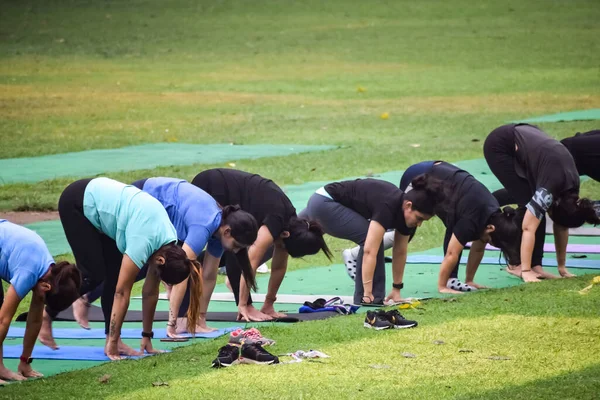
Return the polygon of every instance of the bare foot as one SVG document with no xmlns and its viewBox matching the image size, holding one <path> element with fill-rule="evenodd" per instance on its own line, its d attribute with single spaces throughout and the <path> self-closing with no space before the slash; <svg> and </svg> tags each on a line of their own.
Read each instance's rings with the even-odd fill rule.
<svg viewBox="0 0 600 400">
<path fill-rule="evenodd" d="M 206 320 L 201 318 L 196 326 L 196 333 L 208 333 L 216 331 L 218 329 L 210 327 L 206 324 Z M 176 333 L 179 334 L 187 333 L 187 318 L 178 318 L 176 326 Z"/>
<path fill-rule="evenodd" d="M 532 282 L 540 282 L 539 276 L 537 272 L 532 270 L 530 270 L 523 272 L 522 270 L 521 277 L 525 283 L 527 283 Z"/>
<path fill-rule="evenodd" d="M 438 290 L 439 293 L 452 294 L 464 294 L 464 292 L 459 291 L 446 287 L 439 287 Z"/>
<path fill-rule="evenodd" d="M 550 273 L 546 271 L 540 266 L 536 266 L 531 269 L 534 271 L 538 274 L 540 278 L 547 279 L 558 279 L 561 277 Z"/>
<path fill-rule="evenodd" d="M 124 343 L 119 338 L 118 347 L 119 354 L 127 356 L 138 356 L 142 355 L 142 353 L 138 351 L 135 350 L 129 346 Z"/>
<path fill-rule="evenodd" d="M 88 316 L 90 304 L 87 301 L 87 297 L 86 299 L 85 295 L 75 301 L 72 306 L 74 318 L 79 325 L 84 329 L 88 330 L 90 329 Z"/>
<path fill-rule="evenodd" d="M 0 379 L 12 380 L 19 381 L 26 380 L 26 378 L 21 375 L 10 370 L 3 366 L 1 366 L 0 369 Z"/>
<path fill-rule="evenodd" d="M 510 274 L 515 276 L 519 278 L 521 278 L 521 267 L 520 265 L 516 266 L 508 265 L 506 269 L 506 271 Z"/>
<path fill-rule="evenodd" d="M 563 269 L 559 269 L 559 274 L 564 278 L 569 278 L 576 277 L 576 275 L 571 273 L 565 268 Z"/>
<path fill-rule="evenodd" d="M 48 314 L 44 311 L 41 329 L 38 335 L 38 340 L 44 345 L 54 350 L 56 350 L 59 348 L 54 339 L 52 333 L 52 320 Z"/>
<path fill-rule="evenodd" d="M 237 319 L 238 321 L 242 320 L 247 321 L 265 321 L 272 320 L 272 317 L 261 312 L 251 305 L 245 306 L 238 306 L 238 314 Z"/>
<path fill-rule="evenodd" d="M 273 306 L 272 304 L 264 304 L 260 311 L 261 312 L 273 318 L 282 318 L 287 316 L 287 314 L 281 313 L 276 311 Z"/>
<path fill-rule="evenodd" d="M 476 283 L 472 281 L 469 281 L 465 282 L 466 285 L 474 287 L 477 289 L 489 289 L 489 287 L 482 285 Z"/>
</svg>

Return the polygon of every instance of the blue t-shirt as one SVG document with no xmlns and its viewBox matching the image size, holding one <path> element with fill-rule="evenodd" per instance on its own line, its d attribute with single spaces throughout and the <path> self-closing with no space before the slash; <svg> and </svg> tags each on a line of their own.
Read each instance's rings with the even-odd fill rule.
<svg viewBox="0 0 600 400">
<path fill-rule="evenodd" d="M 48 271 L 51 265 L 55 263 L 47 248 L 46 244 L 38 234 L 24 227 L 17 225 L 5 220 L 0 219 L 0 278 L 11 283 L 20 299 L 23 299 L 26 295 Z"/>
<path fill-rule="evenodd" d="M 141 269 L 151 256 L 160 248 L 165 245 L 176 241 L 177 237 L 175 229 L 162 205 L 153 197 L 132 186 L 107 178 L 102 177 L 91 180 L 86 187 L 84 195 L 84 215 L 97 229 L 115 241 L 118 249 L 129 257 Z"/>
<path fill-rule="evenodd" d="M 224 250 L 219 239 L 213 236 L 221 225 L 222 211 L 215 200 L 207 193 L 201 189 L 181 179 L 157 177 L 146 179 L 142 190 L 153 196 L 164 206 L 171 221 L 175 227 L 179 240 L 185 243 L 198 255 L 207 245 L 207 252 L 216 257 L 221 257 Z"/>
</svg>

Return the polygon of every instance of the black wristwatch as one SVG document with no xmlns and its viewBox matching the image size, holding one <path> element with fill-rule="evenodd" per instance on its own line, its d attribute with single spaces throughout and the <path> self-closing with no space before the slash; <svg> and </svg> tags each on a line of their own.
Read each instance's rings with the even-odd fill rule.
<svg viewBox="0 0 600 400">
<path fill-rule="evenodd" d="M 142 331 L 142 333 L 141 334 L 143 338 L 151 338 L 151 340 L 154 336 L 154 335 L 153 331 L 148 332 Z"/>
<path fill-rule="evenodd" d="M 403 289 L 403 285 L 404 287 L 403 283 L 398 283 L 400 284 L 393 283 L 393 285 L 392 285 L 394 289 L 399 289 L 397 290 Z"/>
<path fill-rule="evenodd" d="M 33 358 L 31 357 L 26 357 L 20 356 L 20 361 L 26 364 L 31 364 L 33 362 Z"/>
</svg>

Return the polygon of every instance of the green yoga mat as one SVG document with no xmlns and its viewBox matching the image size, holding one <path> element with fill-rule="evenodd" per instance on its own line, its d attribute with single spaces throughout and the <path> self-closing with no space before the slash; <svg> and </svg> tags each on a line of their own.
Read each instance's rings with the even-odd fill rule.
<svg viewBox="0 0 600 400">
<path fill-rule="evenodd" d="M 516 121 L 515 122 L 535 123 L 552 122 L 582 121 L 589 120 L 600 120 L 600 109 L 590 109 L 588 110 L 580 110 L 547 115 Z"/>
<path fill-rule="evenodd" d="M 219 163 L 244 159 L 252 159 L 266 157 L 283 156 L 300 153 L 332 149 L 335 146 L 287 145 L 244 145 L 210 144 L 156 143 L 113 149 L 94 150 L 34 157 L 7 159 L 0 160 L 0 184 L 23 182 L 35 182 L 62 177 L 77 177 L 92 176 L 108 172 L 125 171 L 154 168 L 159 166 Z"/>
</svg>

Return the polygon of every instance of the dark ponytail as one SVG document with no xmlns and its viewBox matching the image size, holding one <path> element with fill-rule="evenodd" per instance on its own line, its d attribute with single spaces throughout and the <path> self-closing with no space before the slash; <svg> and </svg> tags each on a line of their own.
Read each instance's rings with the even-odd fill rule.
<svg viewBox="0 0 600 400">
<path fill-rule="evenodd" d="M 553 221 L 564 227 L 572 228 L 581 227 L 585 222 L 596 225 L 600 224 L 600 218 L 597 214 L 594 206 L 594 202 L 585 198 L 579 198 L 578 192 L 570 191 L 563 195 L 558 201 L 550 210 L 550 215 Z"/>
<path fill-rule="evenodd" d="M 45 301 L 46 305 L 51 309 L 58 312 L 67 308 L 76 300 L 80 297 L 81 277 L 81 273 L 75 264 L 63 261 L 56 264 L 51 267 L 51 273 L 48 282 L 51 286 L 50 291 L 46 292 Z"/>
<path fill-rule="evenodd" d="M 513 265 L 520 265 L 520 249 L 522 234 L 522 224 L 525 213 L 525 208 L 515 209 L 509 206 L 495 212 L 489 219 L 488 224 L 494 225 L 495 229 L 490 235 L 492 245 L 499 248 L 508 264 Z"/>
<path fill-rule="evenodd" d="M 447 187 L 442 181 L 427 174 L 421 174 L 413 179 L 411 183 L 412 189 L 404 195 L 404 200 L 412 202 L 412 209 L 428 215 L 435 215 L 436 211 L 440 210 L 443 206 L 442 204 L 448 196 Z"/>
<path fill-rule="evenodd" d="M 163 255 L 165 259 L 165 264 L 158 267 L 161 280 L 168 284 L 173 285 L 179 284 L 189 277 L 190 293 L 190 303 L 187 313 L 187 329 L 189 333 L 194 334 L 200 311 L 200 301 L 202 293 L 202 278 L 200 268 L 200 263 L 196 260 L 188 259 L 187 255 L 183 249 L 174 243 L 161 247 L 157 252 Z"/>
<path fill-rule="evenodd" d="M 321 251 L 331 260 L 332 254 L 324 239 L 324 231 L 317 221 L 296 217 L 292 217 L 289 221 L 286 230 L 290 233 L 289 237 L 283 239 L 287 251 L 290 256 L 294 258 L 304 257 L 303 256 L 316 254 Z"/>
<path fill-rule="evenodd" d="M 257 239 L 259 227 L 255 218 L 248 212 L 241 210 L 240 205 L 228 205 L 222 208 L 222 225 L 229 225 L 231 231 L 231 235 L 238 243 L 247 247 L 240 250 L 235 254 L 247 287 L 255 292 L 257 289 L 255 277 L 248 254 L 248 247 L 252 245 Z"/>
</svg>

